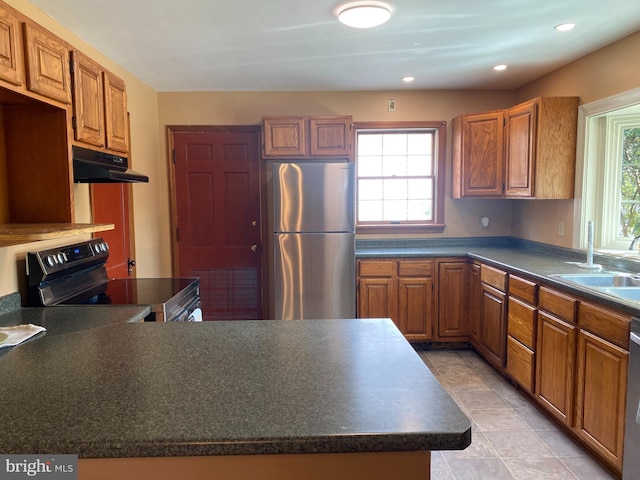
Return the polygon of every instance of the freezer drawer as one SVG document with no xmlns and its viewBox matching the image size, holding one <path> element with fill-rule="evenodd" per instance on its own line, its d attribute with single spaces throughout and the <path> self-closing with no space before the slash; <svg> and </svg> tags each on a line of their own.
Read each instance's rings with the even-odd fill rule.
<svg viewBox="0 0 640 480">
<path fill-rule="evenodd" d="M 274 261 L 275 319 L 322 319 L 355 318 L 355 295 L 356 285 L 355 252 L 355 237 L 353 233 L 306 233 L 302 234 L 279 234 L 274 236 Z"/>
</svg>

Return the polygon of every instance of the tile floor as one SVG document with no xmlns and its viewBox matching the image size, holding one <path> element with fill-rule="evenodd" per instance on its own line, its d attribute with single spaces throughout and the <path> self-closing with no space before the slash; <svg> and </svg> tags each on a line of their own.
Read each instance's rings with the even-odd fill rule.
<svg viewBox="0 0 640 480">
<path fill-rule="evenodd" d="M 591 458 L 588 453 L 551 421 L 520 392 L 483 360 L 473 350 L 423 350 L 418 353 L 451 396 L 472 420 L 472 443 L 466 450 L 433 452 L 431 475 L 431 480 L 541 480 L 610 480 L 616 478 Z"/>
</svg>

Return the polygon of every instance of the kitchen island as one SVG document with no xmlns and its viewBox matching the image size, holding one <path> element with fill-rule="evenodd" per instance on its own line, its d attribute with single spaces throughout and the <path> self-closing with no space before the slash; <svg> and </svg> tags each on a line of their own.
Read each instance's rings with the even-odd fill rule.
<svg viewBox="0 0 640 480">
<path fill-rule="evenodd" d="M 389 319 L 262 321 L 191 323 L 118 323 L 56 335 L 55 328 L 0 357 L 1 394 L 0 399 L 1 453 L 63 453 L 79 455 L 79 478 L 103 479 L 236 478 L 364 478 L 429 479 L 431 450 L 465 449 L 471 442 L 471 424 Z"/>
</svg>

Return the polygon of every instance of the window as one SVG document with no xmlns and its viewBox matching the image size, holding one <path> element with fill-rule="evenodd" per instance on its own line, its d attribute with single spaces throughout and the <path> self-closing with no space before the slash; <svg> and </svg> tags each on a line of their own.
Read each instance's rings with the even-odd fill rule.
<svg viewBox="0 0 640 480">
<path fill-rule="evenodd" d="M 390 124 L 366 123 L 356 123 L 357 209 L 357 231 L 362 233 L 443 232 L 444 170 L 444 122 L 423 122 L 411 123 L 403 122 Z"/>
<path fill-rule="evenodd" d="M 594 245 L 604 251 L 617 254 L 634 255 L 639 254 L 628 250 L 632 238 L 640 232 L 640 88 L 580 107 L 584 126 L 584 154 L 583 177 L 580 196 L 582 204 L 577 204 L 580 214 L 579 236 L 582 248 L 586 248 L 586 223 L 591 220 L 595 221 Z"/>
</svg>

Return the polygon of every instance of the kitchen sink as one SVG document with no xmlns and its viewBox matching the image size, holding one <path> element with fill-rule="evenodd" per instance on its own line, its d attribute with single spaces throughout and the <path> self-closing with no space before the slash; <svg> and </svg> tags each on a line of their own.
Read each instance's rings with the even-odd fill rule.
<svg viewBox="0 0 640 480">
<path fill-rule="evenodd" d="M 623 298 L 627 300 L 636 301 L 640 301 L 640 287 L 606 287 L 598 289 L 602 292 Z"/>
<path fill-rule="evenodd" d="M 607 272 L 609 273 L 596 273 L 574 274 L 554 274 L 550 276 L 589 287 L 640 287 L 640 275 L 624 273 Z"/>
</svg>

